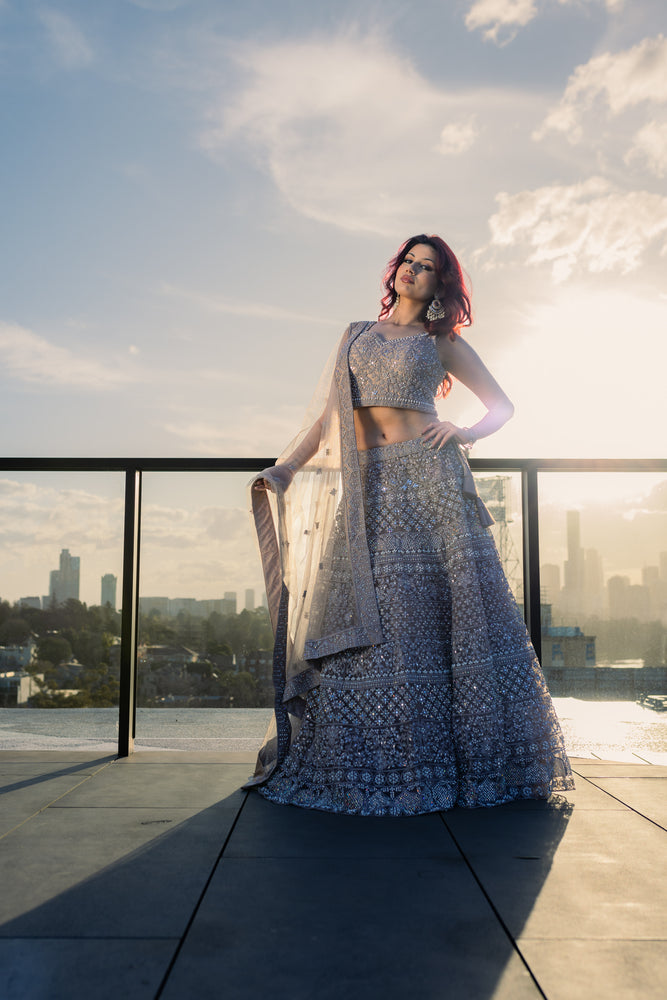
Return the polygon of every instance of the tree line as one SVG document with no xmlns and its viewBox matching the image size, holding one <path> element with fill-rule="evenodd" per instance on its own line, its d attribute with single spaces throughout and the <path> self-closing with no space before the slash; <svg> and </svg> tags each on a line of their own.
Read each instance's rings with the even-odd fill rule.
<svg viewBox="0 0 667 1000">
<path fill-rule="evenodd" d="M 203 619 L 182 611 L 174 618 L 154 612 L 139 615 L 139 642 L 141 646 L 185 647 L 197 655 L 195 662 L 177 665 L 171 659 L 146 659 L 139 672 L 138 701 L 144 705 L 166 704 L 171 699 L 186 699 L 193 704 L 215 703 L 240 707 L 253 707 L 270 703 L 261 672 L 253 668 L 239 669 L 238 663 L 259 663 L 274 643 L 267 609 L 258 608 L 229 615 L 213 614 Z M 112 707 L 118 704 L 119 649 L 121 618 L 111 607 L 87 606 L 82 602 L 71 599 L 61 605 L 47 609 L 37 609 L 0 600 L 0 646 L 22 646 L 32 640 L 36 645 L 36 657 L 25 669 L 33 675 L 40 690 L 30 698 L 30 707 Z M 10 663 L 5 662 L 5 670 L 16 669 Z"/>
</svg>

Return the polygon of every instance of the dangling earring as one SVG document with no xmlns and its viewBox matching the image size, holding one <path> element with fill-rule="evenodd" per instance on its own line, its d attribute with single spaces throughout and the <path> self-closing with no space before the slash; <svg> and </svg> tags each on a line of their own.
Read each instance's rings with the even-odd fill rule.
<svg viewBox="0 0 667 1000">
<path fill-rule="evenodd" d="M 432 322 L 440 320 L 444 318 L 446 314 L 446 310 L 444 306 L 438 298 L 434 297 L 428 308 L 426 315 L 427 322 Z"/>
</svg>

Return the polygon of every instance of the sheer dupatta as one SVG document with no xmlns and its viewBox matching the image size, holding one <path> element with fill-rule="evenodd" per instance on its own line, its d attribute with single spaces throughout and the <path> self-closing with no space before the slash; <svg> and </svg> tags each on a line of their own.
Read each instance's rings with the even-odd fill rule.
<svg viewBox="0 0 667 1000">
<path fill-rule="evenodd" d="M 277 464 L 287 460 L 322 413 L 323 423 L 318 450 L 297 473 L 286 491 L 277 480 L 272 480 L 275 492 L 253 490 L 254 478 L 249 485 L 251 506 L 261 555 L 270 616 L 275 637 L 273 672 L 276 711 L 259 754 L 255 774 L 249 785 L 264 782 L 284 756 L 297 733 L 307 691 L 319 685 L 318 659 L 335 652 L 383 641 L 365 532 L 348 365 L 349 349 L 355 338 L 373 323 L 362 322 L 349 325 L 338 348 L 331 355 L 308 408 L 302 428 L 279 457 Z M 327 577 L 334 554 L 329 542 L 335 521 L 342 518 L 345 526 L 345 552 L 335 551 L 338 573 L 342 559 L 350 582 L 348 606 L 342 609 L 335 630 L 321 630 L 321 581 Z M 319 582 L 320 600 L 314 602 Z"/>
</svg>

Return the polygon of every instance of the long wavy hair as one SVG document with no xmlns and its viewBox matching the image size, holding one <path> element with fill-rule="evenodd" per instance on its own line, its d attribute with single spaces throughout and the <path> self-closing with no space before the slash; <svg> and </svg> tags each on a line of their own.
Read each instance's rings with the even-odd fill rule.
<svg viewBox="0 0 667 1000">
<path fill-rule="evenodd" d="M 408 253 L 415 245 L 429 245 L 433 250 L 436 258 L 435 269 L 438 280 L 436 295 L 445 310 L 445 317 L 438 322 L 438 335 L 446 334 L 452 341 L 462 328 L 472 324 L 472 312 L 469 289 L 461 265 L 451 248 L 437 235 L 418 234 L 405 241 L 388 264 L 383 277 L 383 286 L 385 293 L 381 300 L 380 321 L 386 318 L 395 306 L 398 296 L 395 287 L 395 280 L 398 269 Z M 452 380 L 447 374 L 437 393 L 437 398 L 444 398 L 451 388 Z M 427 332 L 432 334 L 434 325 L 426 320 L 427 303 L 422 318 Z M 444 331 L 441 324 L 445 324 Z"/>
</svg>

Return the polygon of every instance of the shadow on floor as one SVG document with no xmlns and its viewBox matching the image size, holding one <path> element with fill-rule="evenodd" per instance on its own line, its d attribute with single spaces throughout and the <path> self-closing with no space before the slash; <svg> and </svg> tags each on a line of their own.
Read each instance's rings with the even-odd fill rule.
<svg viewBox="0 0 667 1000">
<path fill-rule="evenodd" d="M 356 818 L 274 805 L 256 795 L 236 792 L 205 809 L 132 809 L 50 808 L 15 838 L 17 861 L 23 854 L 24 878 L 14 878 L 14 890 L 27 904 L 0 928 L 0 994 L 8 1000 L 101 1000 L 165 998 L 169 1000 L 254 1000 L 267 990 L 291 1000 L 360 1000 L 376 995 L 388 1000 L 451 998 L 513 1000 L 541 996 L 466 854 L 459 829 L 475 812 L 476 848 L 501 866 L 512 843 L 512 830 L 521 827 L 521 880 L 503 890 L 512 895 L 513 931 L 525 922 L 545 880 L 572 809 L 562 800 L 406 818 Z M 38 865 L 33 852 L 46 852 Z"/>
</svg>

